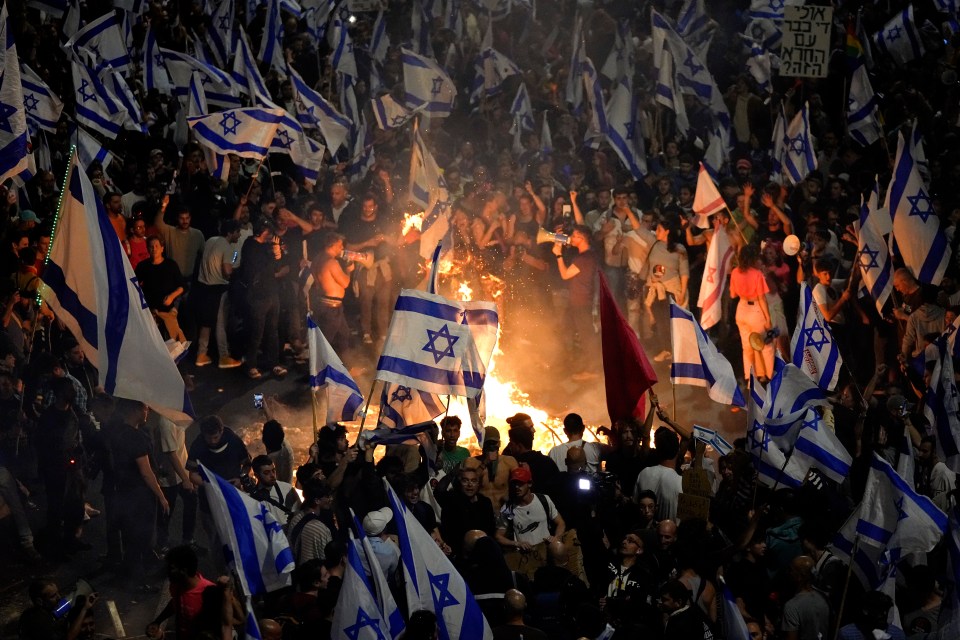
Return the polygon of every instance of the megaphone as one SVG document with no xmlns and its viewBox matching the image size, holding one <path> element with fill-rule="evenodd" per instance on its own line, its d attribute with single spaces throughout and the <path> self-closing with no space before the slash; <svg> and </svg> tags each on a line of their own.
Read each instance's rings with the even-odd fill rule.
<svg viewBox="0 0 960 640">
<path fill-rule="evenodd" d="M 356 263 L 368 269 L 372 268 L 374 261 L 374 256 L 372 253 L 364 252 L 359 252 L 344 250 L 341 255 L 340 258 L 347 261 Z"/>
<path fill-rule="evenodd" d="M 763 333 L 754 332 L 749 335 L 749 343 L 752 349 L 756 351 L 762 351 L 766 345 L 771 344 L 780 334 L 780 330 L 775 327 Z"/>
<path fill-rule="evenodd" d="M 536 240 L 536 244 L 555 243 L 567 245 L 570 243 L 570 237 L 564 234 L 558 233 L 552 233 L 540 228 L 537 233 Z"/>
</svg>

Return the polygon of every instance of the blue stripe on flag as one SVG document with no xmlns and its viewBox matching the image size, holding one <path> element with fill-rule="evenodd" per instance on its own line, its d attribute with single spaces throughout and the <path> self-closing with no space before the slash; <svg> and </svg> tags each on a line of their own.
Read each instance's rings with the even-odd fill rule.
<svg viewBox="0 0 960 640">
<path fill-rule="evenodd" d="M 857 532 L 864 537 L 874 540 L 884 545 L 889 541 L 893 534 L 893 532 L 887 530 L 871 522 L 860 519 L 857 524 Z"/>
<path fill-rule="evenodd" d="M 947 249 L 947 242 L 946 235 L 940 230 L 938 230 L 930 247 L 919 274 L 918 279 L 922 282 L 933 282 L 936 274 L 944 259 Z"/>
<path fill-rule="evenodd" d="M 397 373 L 404 376 L 417 379 L 444 386 L 459 386 L 479 390 L 483 387 L 484 376 L 478 372 L 456 371 L 446 370 L 391 356 L 381 356 L 378 362 L 377 370 Z"/>
<path fill-rule="evenodd" d="M 76 320 L 85 341 L 94 348 L 98 349 L 98 334 L 96 313 L 86 308 L 81 302 L 77 293 L 67 286 L 62 268 L 51 260 L 46 265 L 43 272 L 43 282 L 54 291 L 61 306 L 65 310 Z"/>
<path fill-rule="evenodd" d="M 796 442 L 795 449 L 802 452 L 815 461 L 819 468 L 833 471 L 840 476 L 846 475 L 850 469 L 849 465 L 828 451 L 808 440 L 800 436 Z"/>
<path fill-rule="evenodd" d="M 255 550 L 256 546 L 249 514 L 245 505 L 236 488 L 228 482 L 215 474 L 212 474 L 227 507 L 233 531 L 237 541 L 237 549 L 242 550 Z M 254 551 L 252 556 L 248 553 L 233 559 L 238 570 L 242 572 L 252 594 L 265 593 L 266 589 L 262 579 L 259 561 Z"/>
<path fill-rule="evenodd" d="M 916 494 L 916 491 L 900 476 L 896 472 L 890 464 L 883 461 L 875 455 L 871 464 L 872 468 L 880 471 L 885 474 L 896 489 L 909 497 L 916 496 L 917 500 L 912 500 L 913 504 L 919 507 L 930 519 L 936 523 L 941 530 L 946 530 L 948 522 L 946 515 L 935 506 L 930 499 L 925 496 Z"/>
<path fill-rule="evenodd" d="M 410 542 L 410 538 L 403 515 L 406 510 L 405 506 L 397 500 L 395 493 L 388 490 L 387 494 L 394 516 L 393 520 L 396 525 L 398 533 L 398 542 L 401 554 L 401 560 L 410 578 L 410 585 L 419 596 L 419 583 L 414 556 Z"/>
</svg>

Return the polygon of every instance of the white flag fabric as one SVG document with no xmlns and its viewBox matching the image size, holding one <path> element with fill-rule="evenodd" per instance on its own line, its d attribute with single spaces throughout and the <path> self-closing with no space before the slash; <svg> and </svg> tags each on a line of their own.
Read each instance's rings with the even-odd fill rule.
<svg viewBox="0 0 960 640">
<path fill-rule="evenodd" d="M 267 9 L 266 14 L 266 21 L 263 28 L 257 59 L 267 64 L 280 72 L 286 67 L 283 46 L 284 31 L 283 20 L 281 13 L 281 7 L 285 0 L 266 0 Z M 290 9 L 284 5 L 283 9 Z"/>
<path fill-rule="evenodd" d="M 126 116 L 120 106 L 98 77 L 93 74 L 85 65 L 74 61 L 72 67 L 76 101 L 75 112 L 76 118 L 79 123 L 104 135 L 109 138 L 116 138 L 122 128 L 122 124 Z"/>
<path fill-rule="evenodd" d="M 186 117 L 208 115 L 209 112 L 201 74 L 194 70 L 191 80 L 186 113 Z M 200 145 L 210 175 L 219 180 L 228 180 L 230 171 L 230 161 L 229 156 L 218 154 L 212 149 L 205 145 Z"/>
<path fill-rule="evenodd" d="M 553 150 L 552 134 L 549 124 L 547 112 L 544 112 L 542 118 L 542 122 L 540 138 L 540 149 L 543 156 L 549 155 Z"/>
<path fill-rule="evenodd" d="M 771 179 L 779 184 L 784 184 L 784 168 L 786 153 L 785 136 L 787 125 L 782 102 L 778 107 L 772 135 L 773 149 L 771 160 Z"/>
<path fill-rule="evenodd" d="M 523 131 L 534 131 L 535 127 L 535 123 L 534 114 L 531 101 L 525 83 L 521 82 L 518 87 L 517 92 L 511 105 L 510 112 L 514 117 L 514 128 L 518 122 Z"/>
<path fill-rule="evenodd" d="M 875 34 L 873 38 L 878 49 L 885 52 L 898 64 L 902 65 L 923 56 L 925 51 L 914 17 L 913 5 L 911 4 L 891 18 L 881 30 Z"/>
<path fill-rule="evenodd" d="M 440 640 L 492 640 L 493 634 L 467 583 L 431 537 L 398 497 L 389 484 L 383 480 L 396 525 L 406 588 L 408 612 L 423 609 L 436 613 Z"/>
<path fill-rule="evenodd" d="M 204 116 L 189 117 L 187 121 L 200 143 L 208 146 L 218 153 L 226 155 L 232 153 L 241 157 L 260 159 L 269 152 L 279 125 L 285 114 L 283 110 L 251 107 L 224 111 Z"/>
<path fill-rule="evenodd" d="M 722 301 L 723 293 L 730 270 L 730 266 L 735 252 L 730 242 L 725 229 L 717 224 L 714 228 L 714 232 L 707 253 L 705 268 L 697 305 L 702 309 L 700 323 L 704 329 L 708 329 L 718 323 L 722 317 Z"/>
<path fill-rule="evenodd" d="M 674 61 L 672 53 L 666 47 L 665 39 L 655 44 L 654 54 L 657 61 L 655 65 L 658 71 L 655 93 L 655 101 L 674 112 L 676 121 L 676 126 L 679 133 L 684 134 L 689 130 L 690 126 L 682 96 L 676 82 L 676 75 L 674 71 Z"/>
<path fill-rule="evenodd" d="M 211 14 L 210 21 L 206 31 L 207 39 L 214 57 L 217 61 L 218 66 L 225 67 L 230 57 L 234 53 L 235 33 L 234 29 L 235 15 L 235 2 L 231 0 L 224 0 L 217 4 Z"/>
<path fill-rule="evenodd" d="M 326 423 L 355 420 L 363 408 L 364 398 L 358 386 L 309 313 L 307 317 L 310 384 L 312 389 L 325 388 L 327 395 L 327 408 Z"/>
<path fill-rule="evenodd" d="M 384 12 L 380 10 L 375 21 L 368 49 L 369 54 L 372 59 L 382 64 L 385 60 L 390 46 L 390 39 L 386 32 L 386 21 Z"/>
<path fill-rule="evenodd" d="M 358 74 L 353 42 L 346 24 L 338 13 L 332 21 L 330 31 L 328 32 L 329 44 L 333 52 L 332 63 L 335 70 L 340 73 L 357 78 Z"/>
<path fill-rule="evenodd" d="M 354 543 L 361 545 L 363 554 L 367 557 L 367 566 L 370 570 L 372 575 L 370 576 L 379 609 L 382 615 L 382 619 L 386 621 L 390 638 L 396 640 L 405 628 L 405 623 L 402 612 L 396 602 L 390 590 L 388 582 L 378 561 L 375 560 L 375 555 L 369 538 L 365 536 Z"/>
<path fill-rule="evenodd" d="M 922 181 L 917 162 L 902 134 L 898 134 L 897 156 L 888 190 L 887 206 L 893 221 L 893 232 L 891 236 L 891 252 L 900 255 L 906 265 L 921 282 L 939 286 L 950 261 L 951 250 L 928 192 Z"/>
<path fill-rule="evenodd" d="M 94 163 L 99 163 L 106 170 L 112 162 L 114 157 L 103 144 L 81 126 L 76 126 L 76 143 L 78 160 L 82 168 L 87 169 Z"/>
<path fill-rule="evenodd" d="M 892 292 L 892 265 L 886 240 L 883 236 L 882 224 L 889 224 L 889 216 L 884 212 L 878 210 L 878 187 L 876 180 L 868 198 L 861 205 L 857 238 L 858 244 L 857 260 L 863 283 L 875 302 L 878 312 L 882 314 L 883 307 Z"/>
<path fill-rule="evenodd" d="M 756 42 L 750 42 L 751 53 L 746 62 L 746 66 L 748 71 L 756 82 L 759 89 L 762 95 L 770 94 L 772 73 L 771 68 L 771 57 L 768 51 L 764 49 L 762 45 Z"/>
<path fill-rule="evenodd" d="M 378 605 L 373 588 L 366 576 L 358 543 L 351 532 L 346 551 L 346 563 L 338 599 L 335 607 L 330 636 L 332 640 L 386 640 L 390 636 L 389 625 Z M 368 558 L 368 565 L 380 567 L 377 558 Z"/>
<path fill-rule="evenodd" d="M 795 469 L 788 466 L 787 456 L 773 440 L 765 424 L 764 390 L 751 371 L 750 382 L 750 422 L 747 428 L 747 448 L 758 474 L 758 480 L 768 486 L 797 488 L 803 484 L 806 474 L 798 476 L 794 474 Z"/>
<path fill-rule="evenodd" d="M 204 489 L 210 508 L 211 516 L 223 545 L 224 558 L 239 580 L 239 590 L 246 596 L 266 594 L 291 585 L 294 559 L 282 527 L 265 503 L 259 502 L 201 464 L 198 470 L 204 481 Z"/>
<path fill-rule="evenodd" d="M 584 142 L 597 149 L 607 129 L 607 123 L 603 93 L 598 74 L 590 58 L 584 57 L 580 66 L 585 92 L 590 109 L 590 121 L 584 136 Z"/>
<path fill-rule="evenodd" d="M 163 93 L 169 92 L 172 86 L 164 64 L 164 58 L 152 29 L 148 27 L 144 39 L 142 68 L 144 76 L 144 86 L 147 91 L 155 89 Z M 232 2 L 224 2 L 223 5 L 232 5 Z"/>
<path fill-rule="evenodd" d="M 635 98 L 628 84 L 619 83 L 613 90 L 609 101 L 606 106 L 606 117 L 607 123 L 606 138 L 624 165 L 636 181 L 642 179 L 648 171 L 643 137 L 639 130 L 636 119 L 637 114 Z"/>
<path fill-rule="evenodd" d="M 388 93 L 371 99 L 371 105 L 378 126 L 382 129 L 388 130 L 398 128 L 410 121 L 412 117 L 412 112 L 408 109 L 399 103 Z"/>
<path fill-rule="evenodd" d="M 721 617 L 723 632 L 723 637 L 729 640 L 749 640 L 751 636 L 747 628 L 746 623 L 733 595 L 721 576 L 719 580 L 722 598 L 722 613 Z"/>
<path fill-rule="evenodd" d="M 783 145 L 784 150 L 783 171 L 788 180 L 794 184 L 798 184 L 804 180 L 808 174 L 817 168 L 817 160 L 814 148 L 814 139 L 810 129 L 808 104 L 804 102 L 804 105 L 791 121 L 784 134 Z"/>
<path fill-rule="evenodd" d="M 865 147 L 869 146 L 880 139 L 882 133 L 877 114 L 877 102 L 867 71 L 865 63 L 860 61 L 851 75 L 846 116 L 849 135 L 861 145 Z"/>
<path fill-rule="evenodd" d="M 409 189 L 409 197 L 411 201 L 421 207 L 426 211 L 432 210 L 434 206 L 440 203 L 444 206 L 449 205 L 449 193 L 441 172 L 433 156 L 420 135 L 419 128 L 415 126 L 413 134 L 413 143 Z M 429 246 L 430 256 L 437 242 L 434 242 Z"/>
<path fill-rule="evenodd" d="M 187 54 L 167 49 L 161 48 L 167 70 L 174 88 L 174 94 L 180 99 L 181 103 L 186 106 L 190 80 L 194 71 L 199 72 L 204 79 L 206 97 L 211 104 L 227 108 L 238 107 L 241 103 L 238 93 L 238 88 L 227 73 L 203 62 Z"/>
<path fill-rule="evenodd" d="M 20 68 L 13 30 L 11 28 L 5 2 L 0 12 L 0 53 L 3 57 L 0 61 L 0 184 L 8 178 L 16 176 L 28 168 L 29 161 L 28 156 L 29 138 L 27 128 L 25 105 L 25 97 L 21 83 Z"/>
<path fill-rule="evenodd" d="M 955 378 L 954 350 L 959 321 L 956 320 L 934 344 L 937 354 L 929 385 L 924 394 L 924 416 L 936 436 L 937 454 L 939 459 L 945 462 L 952 471 L 957 472 L 960 467 L 960 414 L 959 396 Z"/>
<path fill-rule="evenodd" d="M 445 412 L 445 407 L 439 396 L 416 389 L 392 383 L 384 383 L 381 395 L 379 424 L 392 428 L 401 428 L 434 420 Z"/>
<path fill-rule="evenodd" d="M 166 347 L 141 291 L 134 273 L 109 220 L 102 202 L 78 160 L 74 159 L 68 168 L 60 217 L 51 245 L 40 294 L 77 340 L 86 357 L 99 372 L 99 383 L 108 394 L 144 402 L 159 411 L 163 410 L 178 418 L 189 417 L 192 411 L 182 378 Z"/>
<path fill-rule="evenodd" d="M 235 41 L 236 49 L 231 75 L 239 89 L 250 97 L 252 103 L 260 105 L 267 103 L 272 103 L 272 99 L 257 65 L 257 61 L 254 57 L 247 35 L 241 26 L 237 28 L 239 32 Z"/>
<path fill-rule="evenodd" d="M 424 111 L 432 117 L 444 117 L 450 115 L 457 92 L 456 85 L 446 73 L 435 62 L 408 49 L 401 49 L 401 58 L 403 65 L 405 100 L 408 106 L 414 109 L 422 107 Z"/>
<path fill-rule="evenodd" d="M 63 48 L 79 51 L 84 50 L 95 58 L 95 70 L 98 74 L 103 68 L 108 67 L 118 71 L 128 70 L 131 61 L 128 48 L 125 42 L 116 13 L 112 11 L 87 24 L 70 38 Z"/>
<path fill-rule="evenodd" d="M 671 366 L 671 383 L 707 387 L 710 398 L 719 403 L 744 407 L 746 403 L 738 384 L 731 364 L 717 349 L 697 322 L 691 312 L 679 306 L 675 303 L 671 303 L 670 310 L 673 359 Z"/>
<path fill-rule="evenodd" d="M 815 406 L 830 407 L 826 392 L 820 388 L 798 367 L 791 363 L 785 363 L 777 353 L 774 366 L 775 372 L 769 383 L 764 402 L 764 423 L 772 427 L 770 431 L 773 437 L 783 437 L 792 427 L 795 432 L 798 424 L 806 415 L 808 408 Z M 795 433 L 785 448 L 792 449 Z"/>
<path fill-rule="evenodd" d="M 476 396 L 480 393 L 497 338 L 499 320 L 495 303 L 477 301 L 465 302 L 451 300 L 421 291 L 404 289 L 398 297 L 384 346 L 377 367 L 377 379 L 383 380 L 441 395 Z"/>
<path fill-rule="evenodd" d="M 833 390 L 836 386 L 843 363 L 839 348 L 827 323 L 824 319 L 818 304 L 814 301 L 811 288 L 805 283 L 800 284 L 800 300 L 797 324 L 791 342 L 792 362 L 804 372 L 822 389 Z"/>
<path fill-rule="evenodd" d="M 701 161 L 699 170 L 693 206 L 693 211 L 702 219 L 725 210 L 727 207 L 726 203 L 717 188 L 711 176 Z M 701 225 L 697 225 L 707 229 Z"/>
<path fill-rule="evenodd" d="M 27 119 L 34 122 L 39 128 L 52 132 L 56 132 L 58 122 L 63 109 L 63 103 L 42 79 L 28 65 L 22 65 L 21 81 L 23 89 L 23 103 L 26 113 Z"/>
<path fill-rule="evenodd" d="M 791 468 L 791 475 L 798 477 L 805 476 L 810 468 L 814 468 L 838 484 L 843 482 L 850 473 L 852 458 L 831 428 L 826 425 L 818 413 L 809 408 L 793 443 L 793 451 L 788 464 Z"/>
<path fill-rule="evenodd" d="M 308 86 L 304 80 L 293 69 L 288 67 L 288 73 L 293 89 L 298 121 L 305 126 L 319 128 L 332 154 L 337 152 L 346 142 L 353 124 L 350 120 L 339 112 L 317 92 Z"/>
<path fill-rule="evenodd" d="M 115 102 L 121 109 L 123 116 L 122 124 L 125 129 L 146 134 L 148 133 L 140 103 L 121 74 L 115 70 L 105 69 L 101 74 L 101 80 L 115 98 Z"/>
</svg>

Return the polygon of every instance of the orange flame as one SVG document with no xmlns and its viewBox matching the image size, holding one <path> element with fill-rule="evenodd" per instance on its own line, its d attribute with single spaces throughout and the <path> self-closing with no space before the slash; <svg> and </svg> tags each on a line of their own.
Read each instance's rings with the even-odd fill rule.
<svg viewBox="0 0 960 640">
<path fill-rule="evenodd" d="M 421 230 L 424 217 L 424 212 L 420 212 L 415 214 L 405 214 L 402 229 L 402 235 L 406 236 L 412 229 Z"/>
</svg>

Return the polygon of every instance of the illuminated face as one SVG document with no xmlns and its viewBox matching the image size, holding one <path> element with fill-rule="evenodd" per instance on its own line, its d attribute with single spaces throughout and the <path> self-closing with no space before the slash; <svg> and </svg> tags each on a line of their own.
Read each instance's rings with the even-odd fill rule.
<svg viewBox="0 0 960 640">
<path fill-rule="evenodd" d="M 161 260 L 163 255 L 163 247 L 160 241 L 154 238 L 147 242 L 147 246 L 148 252 L 152 260 L 157 261 Z"/>
<path fill-rule="evenodd" d="M 257 476 L 260 483 L 266 486 L 271 487 L 275 485 L 277 481 L 277 474 L 275 465 L 271 464 L 265 465 L 260 466 Z"/>
<path fill-rule="evenodd" d="M 139 220 L 134 223 L 132 228 L 134 236 L 138 238 L 144 238 L 146 233 L 146 226 L 145 221 Z"/>
<path fill-rule="evenodd" d="M 117 214 L 122 212 L 122 200 L 120 195 L 114 195 L 109 198 L 106 203 L 106 207 L 109 213 Z"/>
<path fill-rule="evenodd" d="M 474 470 L 464 470 L 461 471 L 459 480 L 461 489 L 465 496 L 472 498 L 478 494 L 480 482 L 478 473 Z"/>
<path fill-rule="evenodd" d="M 459 427 L 454 424 L 444 424 L 441 430 L 444 445 L 451 449 L 455 447 L 459 438 Z"/>
<path fill-rule="evenodd" d="M 334 184 L 331 188 L 330 192 L 331 204 L 335 207 L 340 207 L 346 202 L 348 194 L 346 186 L 339 184 Z"/>
<path fill-rule="evenodd" d="M 190 212 L 181 212 L 178 216 L 178 228 L 182 230 L 186 230 L 190 228 L 191 220 L 192 220 Z"/>
<path fill-rule="evenodd" d="M 338 257 L 343 253 L 344 249 L 344 240 L 338 240 L 330 246 L 327 250 L 327 254 L 332 257 Z"/>
<path fill-rule="evenodd" d="M 371 199 L 365 199 L 362 204 L 362 217 L 365 219 L 371 219 L 376 217 L 377 211 L 377 205 L 375 200 Z"/>
<path fill-rule="evenodd" d="M 657 505 L 654 499 L 647 497 L 640 499 L 639 506 L 644 519 L 650 520 L 655 517 Z"/>
</svg>

